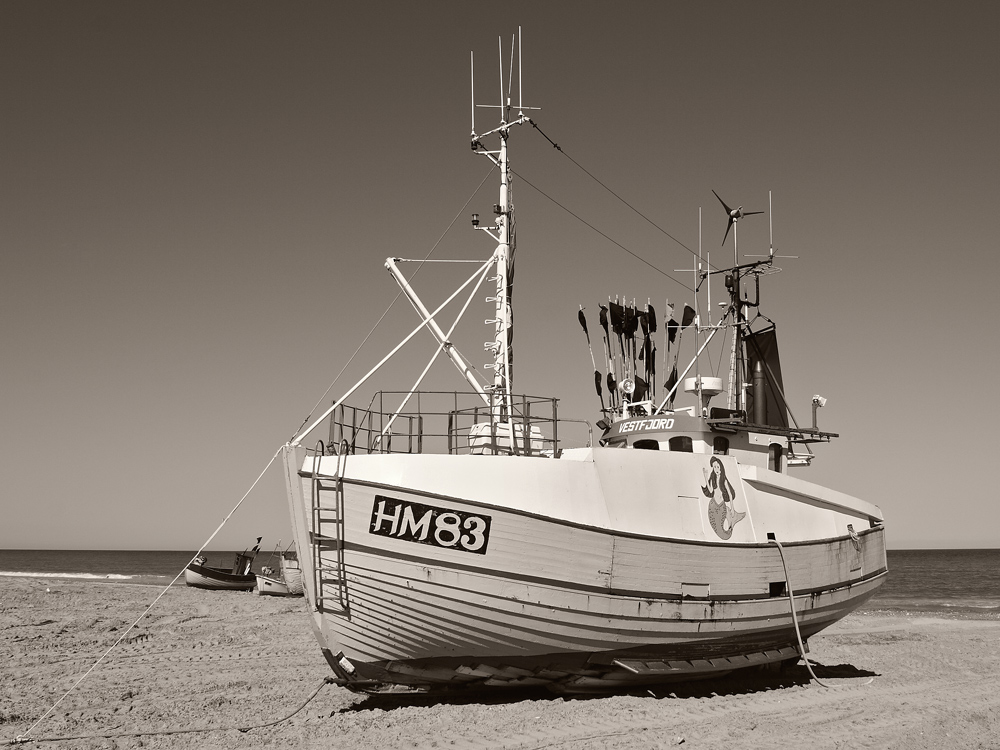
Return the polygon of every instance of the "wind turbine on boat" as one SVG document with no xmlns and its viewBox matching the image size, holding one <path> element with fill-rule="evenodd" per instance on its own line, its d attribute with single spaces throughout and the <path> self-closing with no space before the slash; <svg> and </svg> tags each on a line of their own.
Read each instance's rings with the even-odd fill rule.
<svg viewBox="0 0 1000 750">
<path fill-rule="evenodd" d="M 735 209 L 727 205 L 713 188 L 713 193 L 722 205 L 728 216 L 728 222 L 722 245 L 724 246 L 731 228 L 734 232 L 734 263 L 731 273 L 726 274 L 726 285 L 731 295 L 730 312 L 733 316 L 734 332 L 730 357 L 730 372 L 727 408 L 740 410 L 743 406 L 744 402 L 742 387 L 744 380 L 741 376 L 742 358 L 741 341 L 741 327 L 746 321 L 743 302 L 741 298 L 741 280 L 736 223 L 745 216 L 764 213 L 761 211 L 744 211 L 742 205 Z"/>
<path fill-rule="evenodd" d="M 723 206 L 728 215 L 728 222 L 722 245 L 724 245 L 730 229 L 734 227 L 737 221 L 745 216 L 765 213 L 762 211 L 744 211 L 742 205 L 735 209 L 730 208 L 713 189 L 712 191 Z M 734 237 L 735 239 L 735 230 Z"/>
</svg>

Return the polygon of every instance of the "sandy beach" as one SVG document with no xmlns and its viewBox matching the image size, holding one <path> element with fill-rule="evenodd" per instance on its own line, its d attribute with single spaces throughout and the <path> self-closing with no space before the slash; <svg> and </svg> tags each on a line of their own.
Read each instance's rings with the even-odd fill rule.
<svg viewBox="0 0 1000 750">
<path fill-rule="evenodd" d="M 483 694 L 455 699 L 362 696 L 322 681 L 331 674 L 312 635 L 303 600 L 188 589 L 181 583 L 169 588 L 151 612 L 89 676 L 31 731 L 32 746 L 86 748 L 511 748 L 769 748 L 998 748 L 1000 739 L 1000 620 L 872 611 L 859 612 L 810 640 L 811 658 L 824 688 L 812 682 L 803 664 L 779 674 L 761 672 L 628 694 L 563 698 L 544 692 Z M 0 580 L 0 742 L 6 744 L 28 730 L 107 650 L 163 589 L 147 585 L 73 580 L 8 577 Z M 243 732 L 236 729 L 276 721 L 298 709 L 318 689 L 316 696 L 288 721 Z"/>
</svg>

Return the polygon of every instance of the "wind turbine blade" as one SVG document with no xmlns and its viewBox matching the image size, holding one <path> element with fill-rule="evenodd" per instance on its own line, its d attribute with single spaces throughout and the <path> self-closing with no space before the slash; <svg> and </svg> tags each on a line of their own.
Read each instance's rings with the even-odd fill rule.
<svg viewBox="0 0 1000 750">
<path fill-rule="evenodd" d="M 721 198 L 713 189 L 712 192 L 713 192 L 728 214 L 732 214 L 732 210 Z"/>
<path fill-rule="evenodd" d="M 732 216 L 730 216 L 726 231 L 724 237 L 722 245 L 724 246 L 727 238 L 728 237 L 728 233 L 732 227 L 734 223 Z"/>
</svg>

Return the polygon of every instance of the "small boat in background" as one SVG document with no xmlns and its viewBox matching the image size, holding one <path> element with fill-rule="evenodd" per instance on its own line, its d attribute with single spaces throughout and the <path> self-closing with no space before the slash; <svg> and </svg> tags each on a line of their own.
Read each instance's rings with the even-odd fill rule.
<svg viewBox="0 0 1000 750">
<path fill-rule="evenodd" d="M 301 572 L 296 551 L 289 548 L 279 555 L 280 570 L 276 571 L 269 564 L 263 567 L 261 573 L 256 575 L 257 595 L 292 596 L 302 596 L 304 592 Z"/>
<path fill-rule="evenodd" d="M 258 552 L 262 537 L 258 537 L 257 542 L 252 550 L 237 553 L 231 570 L 227 570 L 208 566 L 207 559 L 204 555 L 200 555 L 185 568 L 185 581 L 188 586 L 205 589 L 250 591 L 254 589 L 257 584 L 257 577 L 251 570 L 252 564 Z"/>
</svg>

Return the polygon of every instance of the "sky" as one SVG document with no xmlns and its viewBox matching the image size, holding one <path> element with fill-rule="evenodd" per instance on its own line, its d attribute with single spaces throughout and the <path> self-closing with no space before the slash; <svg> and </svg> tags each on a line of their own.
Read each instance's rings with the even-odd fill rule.
<svg viewBox="0 0 1000 750">
<path fill-rule="evenodd" d="M 353 358 L 399 290 L 383 268 L 385 257 L 486 259 L 493 244 L 468 224 L 473 210 L 489 218 L 497 187 L 486 160 L 471 153 L 470 51 L 474 53 L 477 102 L 499 102 L 499 46 L 508 65 L 512 36 L 522 27 L 522 103 L 560 152 L 529 126 L 510 136 L 518 235 L 515 289 L 515 391 L 560 398 L 560 415 L 596 421 L 599 416 L 589 352 L 575 316 L 583 304 L 595 329 L 597 305 L 610 296 L 680 305 L 690 301 L 692 251 L 702 250 L 729 261 L 733 245 L 721 246 L 727 218 L 711 191 L 749 211 L 773 209 L 773 241 L 783 272 L 762 279 L 763 312 L 776 323 L 788 400 L 799 423 L 809 425 L 812 394 L 827 397 L 818 426 L 839 434 L 799 476 L 876 503 L 885 515 L 889 548 L 998 547 L 1000 506 L 987 438 L 1000 415 L 989 380 L 1000 368 L 994 310 L 1000 259 L 994 216 L 1000 198 L 998 6 L 989 3 L 567 2 L 520 3 L 60 2 L 6 0 L 0 6 L 0 504 L 0 549 L 198 549 L 242 500 L 209 549 L 242 549 L 262 535 L 264 548 L 292 541 L 280 471 L 270 460 L 306 418 L 343 393 L 418 322 L 404 299 L 396 302 Z M 408 389 L 433 349 L 424 335 L 395 359 L 384 384 Z M 422 268 L 413 285 L 432 308 L 455 286 L 455 270 L 435 265 Z M 477 366 L 485 362 L 482 301 L 455 332 L 459 347 Z M 767 214 L 739 222 L 740 254 L 768 251 Z M 441 364 L 436 387 L 462 388 L 457 373 Z M 480 108 L 476 130 L 495 127 L 495 110 Z"/>
</svg>

